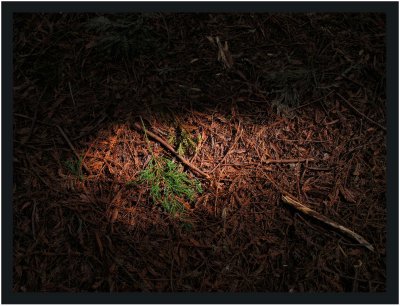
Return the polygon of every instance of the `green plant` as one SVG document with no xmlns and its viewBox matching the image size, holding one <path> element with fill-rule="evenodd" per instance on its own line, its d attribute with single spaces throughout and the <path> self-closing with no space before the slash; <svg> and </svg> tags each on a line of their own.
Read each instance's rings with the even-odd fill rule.
<svg viewBox="0 0 400 306">
<path fill-rule="evenodd" d="M 75 157 L 70 159 L 69 159 L 66 161 L 64 163 L 65 166 L 70 173 L 82 180 L 83 179 L 82 166 L 83 159 L 81 156 L 79 159 Z"/>
<path fill-rule="evenodd" d="M 177 153 L 182 156 L 188 154 L 190 155 L 197 151 L 197 147 L 201 140 L 201 134 L 197 134 L 196 138 L 193 138 L 193 135 L 189 132 L 183 128 L 179 127 L 177 127 L 177 131 L 174 135 L 173 133 L 168 136 L 168 142 L 173 146 L 175 146 Z"/>
<path fill-rule="evenodd" d="M 203 139 L 202 136 L 201 132 L 200 134 L 199 132 L 197 135 L 196 143 L 197 145 L 201 143 Z M 196 146 L 196 152 L 198 152 L 199 148 L 199 146 Z"/>
<path fill-rule="evenodd" d="M 167 134 L 167 141 L 177 152 L 181 156 L 187 155 L 191 155 L 198 151 L 200 142 L 202 141 L 202 136 L 200 132 L 193 133 L 198 129 L 190 127 L 188 129 L 184 127 L 184 125 L 180 123 L 180 120 L 177 120 L 174 115 L 170 109 L 166 108 L 165 111 L 161 111 L 161 117 L 164 124 L 170 126 L 169 130 Z"/>
<path fill-rule="evenodd" d="M 170 133 L 168 136 L 168 140 L 167 138 L 168 143 L 172 145 L 172 146 L 176 146 L 176 135 L 175 137 L 174 133 Z"/>
<path fill-rule="evenodd" d="M 177 150 L 178 154 L 183 156 L 184 155 L 187 153 L 191 154 L 195 151 L 196 147 L 196 143 L 192 140 L 191 135 L 191 134 L 186 131 L 187 130 L 182 129 L 180 135 L 181 136 L 180 139 Z"/>
<path fill-rule="evenodd" d="M 143 183 L 147 183 L 150 188 L 150 195 L 155 203 L 159 203 L 171 214 L 175 215 L 184 211 L 184 205 L 181 203 L 185 201 L 193 202 L 197 193 L 202 193 L 201 183 L 195 179 L 190 179 L 187 174 L 182 171 L 173 161 L 163 157 L 152 157 L 146 168 L 141 173 L 139 177 L 139 182 Z"/>
</svg>

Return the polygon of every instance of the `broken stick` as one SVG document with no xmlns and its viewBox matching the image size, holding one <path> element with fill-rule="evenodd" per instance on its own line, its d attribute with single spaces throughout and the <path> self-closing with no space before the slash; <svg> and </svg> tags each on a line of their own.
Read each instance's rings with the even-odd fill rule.
<svg viewBox="0 0 400 306">
<path fill-rule="evenodd" d="M 291 197 L 286 195 L 282 195 L 282 200 L 289 205 L 299 211 L 307 215 L 328 225 L 342 234 L 354 239 L 359 243 L 371 251 L 375 251 L 374 250 L 373 246 L 362 237 L 358 234 L 345 227 L 336 223 L 328 218 L 313 210 L 296 200 Z"/>
<path fill-rule="evenodd" d="M 133 124 L 133 127 L 139 131 L 143 132 L 151 138 L 157 141 L 167 149 L 179 159 L 182 163 L 195 172 L 200 175 L 207 179 L 210 179 L 209 175 L 196 167 L 196 166 L 193 165 L 183 157 L 178 154 L 169 143 L 157 135 L 146 129 L 140 124 L 136 122 L 136 123 Z"/>
</svg>

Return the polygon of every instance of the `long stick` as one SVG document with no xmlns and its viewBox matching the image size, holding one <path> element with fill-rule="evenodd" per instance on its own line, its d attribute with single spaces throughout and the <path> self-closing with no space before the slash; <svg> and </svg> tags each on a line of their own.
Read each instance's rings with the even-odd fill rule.
<svg viewBox="0 0 400 306">
<path fill-rule="evenodd" d="M 328 218 L 313 210 L 296 200 L 291 197 L 286 195 L 282 195 L 282 200 L 289 205 L 299 211 L 307 215 L 328 225 L 339 232 L 349 237 L 355 239 L 359 243 L 371 251 L 375 251 L 374 250 L 373 246 L 360 235 L 343 226 L 336 223 Z"/>
<path fill-rule="evenodd" d="M 148 136 L 157 141 L 161 144 L 179 159 L 186 166 L 207 179 L 210 179 L 209 175 L 204 172 L 193 165 L 183 157 L 178 154 L 168 142 L 167 142 L 157 135 L 146 129 L 146 131 L 138 122 L 134 123 L 133 127 L 139 131 L 143 132 L 144 131 Z"/>
</svg>

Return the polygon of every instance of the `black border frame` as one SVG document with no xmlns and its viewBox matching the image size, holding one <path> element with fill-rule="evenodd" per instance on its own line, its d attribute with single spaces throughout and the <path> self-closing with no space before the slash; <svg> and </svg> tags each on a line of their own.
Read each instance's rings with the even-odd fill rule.
<svg viewBox="0 0 400 306">
<path fill-rule="evenodd" d="M 190 304 L 212 303 L 247 304 L 328 303 L 365 304 L 399 304 L 399 261 L 399 231 L 398 158 L 399 154 L 398 93 L 398 71 L 399 5 L 397 1 L 385 2 L 380 2 L 2 2 L 2 102 L 2 243 L 2 303 L 11 304 L 58 304 L 62 303 L 113 304 L 185 303 Z M 26 12 L 125 12 L 128 11 L 147 12 L 155 11 L 172 12 L 340 12 L 381 12 L 386 14 L 387 26 L 387 106 L 388 149 L 387 158 L 387 201 L 388 205 L 387 224 L 387 291 L 383 293 L 248 293 L 241 294 L 213 293 L 71 293 L 13 293 L 12 288 L 12 248 L 13 244 L 12 184 L 13 165 L 12 114 L 13 104 L 12 79 L 13 68 L 12 29 L 13 13 Z"/>
</svg>

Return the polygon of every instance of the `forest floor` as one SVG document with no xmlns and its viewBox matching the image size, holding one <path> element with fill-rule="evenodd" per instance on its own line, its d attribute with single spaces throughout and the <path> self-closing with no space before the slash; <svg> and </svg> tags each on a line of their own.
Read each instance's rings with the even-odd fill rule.
<svg viewBox="0 0 400 306">
<path fill-rule="evenodd" d="M 16 14 L 14 21 L 14 161 L 14 217 L 13 282 L 15 291 L 74 291 L 305 292 L 381 292 L 386 290 L 386 74 L 385 17 L 379 14 L 158 14 L 117 15 L 83 14 Z M 373 247 L 373 252 L 350 238 L 288 205 L 281 198 L 288 193 L 309 208 L 363 236 Z"/>
</svg>

